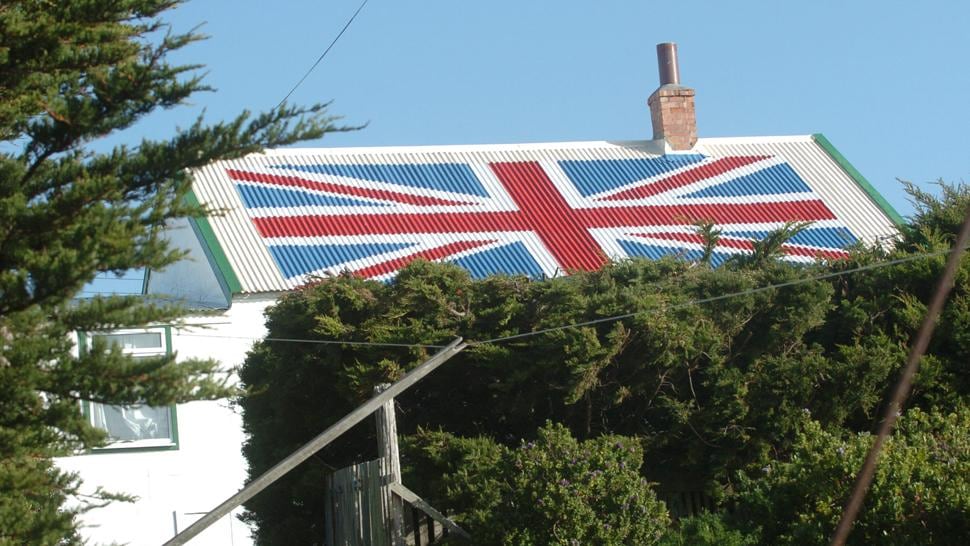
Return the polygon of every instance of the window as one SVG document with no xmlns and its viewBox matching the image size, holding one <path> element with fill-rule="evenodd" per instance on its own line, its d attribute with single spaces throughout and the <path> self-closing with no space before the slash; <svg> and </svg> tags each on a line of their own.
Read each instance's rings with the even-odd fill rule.
<svg viewBox="0 0 970 546">
<path fill-rule="evenodd" d="M 106 431 L 110 443 L 96 452 L 136 449 L 176 449 L 178 444 L 177 437 L 177 416 L 175 406 L 155 407 L 143 405 L 116 406 L 90 402 L 84 405 L 85 414 L 94 426 Z M 129 330 L 91 334 L 91 338 L 99 338 L 122 348 L 124 352 L 138 358 L 142 358 L 170 354 L 171 337 L 169 326 L 149 329 Z M 86 336 L 81 336 L 81 350 L 85 350 Z"/>
<path fill-rule="evenodd" d="M 170 445 L 172 436 L 172 422 L 169 407 L 151 407 L 142 405 L 122 406 L 114 406 L 92 403 L 89 410 L 89 414 L 92 424 L 106 431 L 112 443 L 127 442 L 142 442 L 149 441 L 153 445 Z"/>
</svg>

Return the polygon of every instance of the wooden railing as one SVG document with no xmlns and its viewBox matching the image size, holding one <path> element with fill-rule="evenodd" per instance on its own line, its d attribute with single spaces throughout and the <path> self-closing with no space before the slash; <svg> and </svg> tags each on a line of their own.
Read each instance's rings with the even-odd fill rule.
<svg viewBox="0 0 970 546">
<path fill-rule="evenodd" d="M 714 498 L 710 495 L 701 491 L 691 491 L 687 490 L 675 491 L 666 490 L 658 492 L 658 498 L 666 503 L 669 514 L 675 519 L 685 518 L 697 515 L 703 512 L 712 511 L 716 508 Z"/>
<path fill-rule="evenodd" d="M 326 489 L 326 508 L 325 534 L 327 546 L 416 546 L 433 544 L 446 533 L 450 532 L 465 537 L 469 536 L 460 527 L 402 484 L 394 402 L 392 397 L 375 411 L 377 435 L 378 459 L 357 464 L 336 471 L 329 477 Z M 387 384 L 375 387 L 375 398 L 379 397 L 392 386 Z"/>
<path fill-rule="evenodd" d="M 350 466 L 336 471 L 328 477 L 325 489 L 325 545 L 330 546 L 392 546 L 396 543 L 408 546 L 431 546 L 450 534 L 467 535 L 456 524 L 402 485 L 391 482 L 390 465 L 386 459 L 381 458 Z M 392 516 L 394 500 L 402 501 L 400 525 L 393 533 Z"/>
</svg>

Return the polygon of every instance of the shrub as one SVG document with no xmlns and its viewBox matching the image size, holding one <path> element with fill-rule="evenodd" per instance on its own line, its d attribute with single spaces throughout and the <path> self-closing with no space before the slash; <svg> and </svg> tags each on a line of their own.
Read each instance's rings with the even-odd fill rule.
<svg viewBox="0 0 970 546">
<path fill-rule="evenodd" d="M 650 485 L 640 474 L 644 456 L 637 441 L 627 437 L 611 435 L 578 442 L 563 425 L 547 424 L 538 431 L 535 441 L 524 442 L 517 448 L 509 449 L 484 439 L 466 440 L 442 433 L 425 434 L 409 443 L 421 456 L 425 463 L 434 463 L 438 472 L 444 471 L 445 492 L 436 498 L 461 512 L 456 517 L 472 535 L 475 545 L 541 546 L 550 545 L 572 546 L 593 544 L 606 546 L 647 545 L 656 543 L 670 522 L 665 505 L 657 499 Z"/>
<path fill-rule="evenodd" d="M 910 409 L 899 421 L 899 428 L 884 446 L 869 493 L 848 540 L 849 544 L 911 545 L 963 544 L 970 533 L 970 434 L 970 410 L 964 405 L 951 413 L 927 413 L 917 409 Z M 872 442 L 871 435 L 824 430 L 818 423 L 806 417 L 796 440 L 791 456 L 782 461 L 767 461 L 761 469 L 741 478 L 733 518 L 738 527 L 753 532 L 759 529 L 764 543 L 805 545 L 826 544 L 833 533 L 856 475 Z"/>
</svg>

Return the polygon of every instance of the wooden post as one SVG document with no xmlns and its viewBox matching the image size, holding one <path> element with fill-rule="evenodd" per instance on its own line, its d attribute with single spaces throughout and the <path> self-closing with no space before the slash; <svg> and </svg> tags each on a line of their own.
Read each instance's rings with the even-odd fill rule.
<svg viewBox="0 0 970 546">
<path fill-rule="evenodd" d="M 390 484 L 402 484 L 394 402 L 393 398 L 384 403 L 375 413 L 377 428 L 378 456 L 385 460 L 388 476 L 388 482 L 384 488 L 388 509 L 388 518 L 390 523 L 391 539 L 392 546 L 405 546 L 403 517 L 404 513 L 403 500 L 398 496 L 391 493 Z M 382 384 L 374 388 L 375 397 L 390 387 L 390 384 Z"/>
</svg>

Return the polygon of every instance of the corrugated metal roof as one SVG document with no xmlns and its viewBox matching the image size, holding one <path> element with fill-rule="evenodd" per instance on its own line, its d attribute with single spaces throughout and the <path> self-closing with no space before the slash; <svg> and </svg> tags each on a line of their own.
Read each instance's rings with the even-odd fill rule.
<svg viewBox="0 0 970 546">
<path fill-rule="evenodd" d="M 869 244 L 896 233 L 892 219 L 810 135 L 793 137 L 701 139 L 692 152 L 666 154 L 657 141 L 332 149 L 282 149 L 210 165 L 196 172 L 194 191 L 200 202 L 221 213 L 209 219 L 214 234 L 244 293 L 279 291 L 296 287 L 311 277 L 349 270 L 366 277 L 388 278 L 407 262 L 419 258 L 453 261 L 479 276 L 502 272 L 550 276 L 598 267 L 610 259 L 671 254 L 695 258 L 701 249 L 693 222 L 712 220 L 724 230 L 715 262 L 750 248 L 751 242 L 788 221 L 812 221 L 812 225 L 787 245 L 788 260 L 803 261 L 844 255 L 843 248 L 860 240 Z"/>
</svg>

